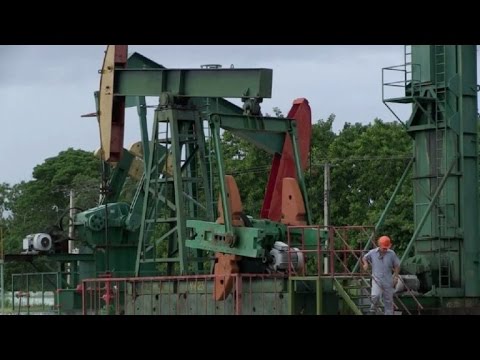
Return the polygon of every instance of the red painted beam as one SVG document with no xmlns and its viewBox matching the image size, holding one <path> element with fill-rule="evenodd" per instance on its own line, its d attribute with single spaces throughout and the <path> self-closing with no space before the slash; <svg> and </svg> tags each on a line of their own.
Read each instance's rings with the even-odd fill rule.
<svg viewBox="0 0 480 360">
<path fill-rule="evenodd" d="M 291 177 L 296 178 L 295 163 L 293 153 L 293 145 L 290 136 L 286 136 L 282 153 L 281 155 L 275 153 L 268 182 L 260 217 L 271 219 L 269 220 L 280 222 L 281 218 L 282 184 L 282 179 L 286 177 Z M 311 115 L 311 109 L 307 100 L 303 98 L 294 100 L 293 105 L 288 114 L 287 117 L 295 120 L 297 124 L 297 130 L 302 171 L 306 169 L 308 162 L 310 147 L 312 128 Z"/>
</svg>

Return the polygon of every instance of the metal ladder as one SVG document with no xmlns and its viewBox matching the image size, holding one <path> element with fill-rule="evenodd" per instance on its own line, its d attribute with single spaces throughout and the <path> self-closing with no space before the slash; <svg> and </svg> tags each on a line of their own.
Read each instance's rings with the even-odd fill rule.
<svg viewBox="0 0 480 360">
<path fill-rule="evenodd" d="M 451 268 L 448 256 L 442 256 L 440 262 L 441 262 L 439 268 L 439 287 L 444 287 L 448 288 L 451 287 Z"/>
<path fill-rule="evenodd" d="M 360 315 L 366 314 L 370 309 L 371 302 L 365 303 L 361 301 L 370 298 L 372 287 L 372 282 L 376 280 L 370 275 L 366 276 L 362 273 L 354 272 L 355 268 L 351 269 L 347 266 L 343 267 L 348 273 L 344 280 L 348 282 L 348 285 L 343 285 L 341 278 L 334 276 L 334 285 L 338 293 L 355 314 Z M 406 314 L 411 315 L 411 313 L 398 295 L 399 294 L 393 293 L 393 300 L 394 312 L 397 311 L 405 312 Z M 415 302 L 417 305 L 417 310 L 421 310 L 422 306 L 411 290 L 401 278 L 398 279 L 403 283 L 408 294 Z M 342 239 L 343 244 L 351 252 L 358 262 L 360 262 L 360 258 L 347 242 Z M 383 302 L 380 298 L 379 306 L 376 310 L 376 312 L 381 311 L 384 306 Z"/>
<path fill-rule="evenodd" d="M 435 116 L 436 168 L 437 187 L 447 170 L 448 139 L 447 138 L 448 117 L 447 110 L 447 84 L 448 80 L 446 77 L 446 52 L 445 45 L 434 45 L 435 72 L 435 105 L 434 112 Z M 439 239 L 445 239 L 448 237 L 447 210 L 447 205 L 446 192 L 444 187 L 439 196 L 437 202 L 437 232 Z M 439 262 L 438 266 L 439 270 L 439 287 L 450 287 L 451 271 L 448 254 L 444 256 L 438 256 Z M 439 249 L 440 253 L 445 251 L 445 242 L 442 249 Z"/>
<path fill-rule="evenodd" d="M 339 277 L 334 277 L 334 285 L 339 295 L 351 309 L 355 315 L 365 315 L 370 311 L 371 302 L 366 303 L 362 301 L 370 298 L 371 290 L 372 289 L 371 282 L 374 281 L 371 276 L 367 277 L 362 275 L 353 277 L 353 273 L 351 278 L 347 279 L 343 279 Z M 394 312 L 400 312 L 408 315 L 412 315 L 411 311 L 410 311 L 398 295 L 394 292 L 393 299 Z M 423 308 L 415 296 L 404 282 L 408 294 L 415 302 L 417 306 L 417 310 L 419 311 Z M 384 306 L 383 301 L 380 299 L 376 312 L 383 312 Z M 345 285 L 343 284 L 345 280 L 349 281 L 349 285 Z M 400 277 L 398 281 L 403 281 Z M 356 280 L 355 284 L 352 280 Z"/>
<path fill-rule="evenodd" d="M 412 97 L 415 91 L 415 85 L 413 77 L 412 53 L 412 46 L 410 45 L 404 45 L 404 68 L 405 86 L 410 83 L 411 85 Z"/>
<path fill-rule="evenodd" d="M 347 266 L 344 265 L 344 269 L 347 273 L 342 276 L 333 276 L 334 286 L 340 296 L 344 301 L 356 315 L 364 315 L 369 311 L 371 302 L 365 303 L 362 301 L 371 297 L 372 281 L 375 281 L 371 275 L 367 276 L 360 272 L 355 272 Z M 393 299 L 394 311 L 402 311 L 411 316 L 411 313 L 398 295 L 394 292 Z M 399 277 L 399 281 L 403 282 L 409 296 L 414 300 L 417 305 L 417 310 L 421 310 L 422 307 L 418 300 L 403 280 Z M 356 255 L 354 250 L 342 239 L 344 245 L 354 256 L 359 263 L 360 257 Z M 377 312 L 381 310 L 384 305 L 382 300 L 380 298 L 379 306 L 376 310 Z"/>
<path fill-rule="evenodd" d="M 344 301 L 348 307 L 352 310 L 355 315 L 364 315 L 368 313 L 371 305 L 370 301 L 364 301 L 366 300 L 370 300 L 371 294 L 371 287 L 369 281 L 363 277 L 343 279 L 338 277 L 334 277 L 334 285 L 337 291 L 337 292 Z"/>
</svg>

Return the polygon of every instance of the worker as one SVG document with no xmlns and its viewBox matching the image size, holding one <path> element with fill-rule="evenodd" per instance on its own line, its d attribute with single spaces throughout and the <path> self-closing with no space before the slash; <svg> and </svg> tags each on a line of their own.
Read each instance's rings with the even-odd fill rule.
<svg viewBox="0 0 480 360">
<path fill-rule="evenodd" d="M 364 272 L 368 270 L 368 264 L 370 263 L 372 267 L 371 301 L 370 314 L 375 314 L 379 304 L 380 298 L 382 298 L 384 306 L 384 315 L 394 315 L 393 302 L 393 298 L 394 290 L 397 284 L 400 268 L 400 262 L 398 257 L 394 251 L 390 249 L 392 244 L 391 239 L 387 236 L 381 236 L 378 240 L 378 247 L 371 250 L 362 258 Z M 392 278 L 392 269 L 394 273 Z"/>
</svg>

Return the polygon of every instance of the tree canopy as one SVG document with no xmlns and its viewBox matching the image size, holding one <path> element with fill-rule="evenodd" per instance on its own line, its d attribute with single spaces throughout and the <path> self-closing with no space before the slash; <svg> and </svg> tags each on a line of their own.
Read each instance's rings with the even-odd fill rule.
<svg viewBox="0 0 480 360">
<path fill-rule="evenodd" d="M 99 160 L 94 157 L 93 153 L 69 148 L 55 156 L 47 159 L 33 169 L 32 180 L 12 185 L 5 183 L 0 184 L 0 208 L 4 215 L 1 219 L 4 232 L 4 253 L 19 253 L 22 249 L 22 240 L 29 234 L 41 232 L 56 224 L 64 214 L 68 212 L 70 190 L 74 190 L 76 196 L 75 201 L 77 205 L 86 208 L 95 206 L 98 198 L 98 190 L 101 176 Z M 26 264 L 7 263 L 5 279 L 9 285 L 11 273 L 23 271 L 30 272 L 34 270 Z M 36 265 L 45 270 L 51 270 L 47 262 L 42 260 Z"/>
</svg>

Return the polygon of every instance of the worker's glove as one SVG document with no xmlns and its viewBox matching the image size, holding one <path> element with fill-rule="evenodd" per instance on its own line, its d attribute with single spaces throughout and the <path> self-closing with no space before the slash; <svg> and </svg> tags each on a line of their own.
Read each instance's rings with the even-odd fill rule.
<svg viewBox="0 0 480 360">
<path fill-rule="evenodd" d="M 398 281 L 398 277 L 396 276 L 394 276 L 393 281 L 393 287 L 396 288 Z"/>
</svg>

